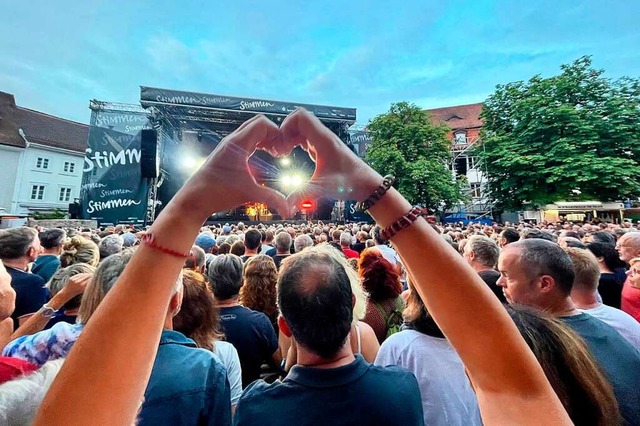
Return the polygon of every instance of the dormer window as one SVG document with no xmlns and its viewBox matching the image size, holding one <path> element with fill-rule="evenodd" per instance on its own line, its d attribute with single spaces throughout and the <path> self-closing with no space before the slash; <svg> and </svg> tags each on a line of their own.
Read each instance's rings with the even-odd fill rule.
<svg viewBox="0 0 640 426">
<path fill-rule="evenodd" d="M 454 144 L 457 145 L 466 145 L 467 143 L 467 133 L 464 131 L 459 131 L 454 134 Z"/>
</svg>

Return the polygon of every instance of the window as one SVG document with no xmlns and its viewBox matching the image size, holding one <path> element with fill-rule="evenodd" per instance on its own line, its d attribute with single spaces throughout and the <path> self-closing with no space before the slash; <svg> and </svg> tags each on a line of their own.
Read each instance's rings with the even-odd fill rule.
<svg viewBox="0 0 640 426">
<path fill-rule="evenodd" d="M 457 158 L 456 158 L 454 163 L 454 167 L 456 174 L 457 175 L 467 176 L 468 167 L 467 169 L 467 158 L 462 156 Z"/>
<path fill-rule="evenodd" d="M 36 164 L 36 168 L 41 169 L 48 169 L 49 167 L 49 160 L 48 158 L 38 157 L 37 160 Z"/>
<path fill-rule="evenodd" d="M 481 184 L 479 183 L 472 183 L 470 184 L 471 190 L 471 196 L 474 198 L 480 198 L 481 196 Z"/>
<path fill-rule="evenodd" d="M 467 137 L 466 132 L 456 132 L 454 136 L 454 141 L 455 145 L 466 145 L 467 143 Z"/>
<path fill-rule="evenodd" d="M 65 162 L 64 164 L 63 171 L 66 172 L 70 173 L 74 173 L 75 167 L 75 163 L 69 162 Z"/>
<path fill-rule="evenodd" d="M 467 159 L 468 165 L 468 169 L 475 169 L 476 163 L 476 158 L 474 157 L 468 157 Z"/>
<path fill-rule="evenodd" d="M 44 192 L 45 186 L 43 185 L 32 185 L 31 196 L 31 200 L 43 200 L 44 196 Z"/>
<path fill-rule="evenodd" d="M 61 189 L 60 187 L 59 200 L 59 201 L 63 202 L 67 202 L 70 201 L 71 195 L 71 188 L 66 187 L 62 187 Z"/>
</svg>

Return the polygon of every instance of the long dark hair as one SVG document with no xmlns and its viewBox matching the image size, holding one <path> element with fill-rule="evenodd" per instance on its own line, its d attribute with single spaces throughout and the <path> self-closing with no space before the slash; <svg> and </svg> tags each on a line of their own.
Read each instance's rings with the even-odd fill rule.
<svg viewBox="0 0 640 426">
<path fill-rule="evenodd" d="M 406 302 L 406 306 L 403 312 L 403 316 L 406 328 L 410 328 L 427 335 L 440 338 L 446 338 L 429 313 L 419 294 L 417 292 L 410 279 L 408 280 L 409 290 L 409 294 Z"/>
<path fill-rule="evenodd" d="M 605 243 L 601 242 L 592 242 L 587 244 L 587 248 L 598 258 L 603 258 L 605 264 L 612 272 L 619 268 L 623 268 L 626 266 L 624 262 L 620 258 L 614 247 L 610 244 Z"/>
</svg>

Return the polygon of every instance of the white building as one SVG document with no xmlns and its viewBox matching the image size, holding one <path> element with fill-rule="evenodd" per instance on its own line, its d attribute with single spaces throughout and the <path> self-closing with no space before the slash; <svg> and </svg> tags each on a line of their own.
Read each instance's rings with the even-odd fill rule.
<svg viewBox="0 0 640 426">
<path fill-rule="evenodd" d="M 13 95 L 0 92 L 0 207 L 13 214 L 27 214 L 40 211 L 67 210 L 70 202 L 79 197 L 81 184 L 84 153 L 86 147 L 89 127 L 83 124 L 67 120 L 17 106 Z"/>
</svg>

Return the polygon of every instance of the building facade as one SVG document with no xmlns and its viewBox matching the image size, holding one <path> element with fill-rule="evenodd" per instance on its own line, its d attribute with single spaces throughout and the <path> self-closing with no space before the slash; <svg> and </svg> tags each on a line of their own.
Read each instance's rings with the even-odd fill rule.
<svg viewBox="0 0 640 426">
<path fill-rule="evenodd" d="M 483 103 L 454 106 L 425 110 L 432 115 L 433 123 L 445 123 L 450 129 L 449 135 L 451 142 L 451 157 L 449 166 L 454 179 L 460 180 L 463 184 L 464 191 L 467 201 L 447 213 L 469 219 L 491 217 L 492 207 L 487 193 L 488 189 L 487 180 L 485 169 L 477 157 L 473 155 L 473 149 L 480 141 L 480 131 L 483 123 L 480 117 Z"/>
<path fill-rule="evenodd" d="M 79 197 L 82 178 L 83 159 L 86 147 L 89 126 L 18 106 L 13 95 L 0 91 L 0 208 L 11 214 L 30 214 L 38 212 L 49 212 L 59 209 L 66 211 L 70 203 Z"/>
</svg>

